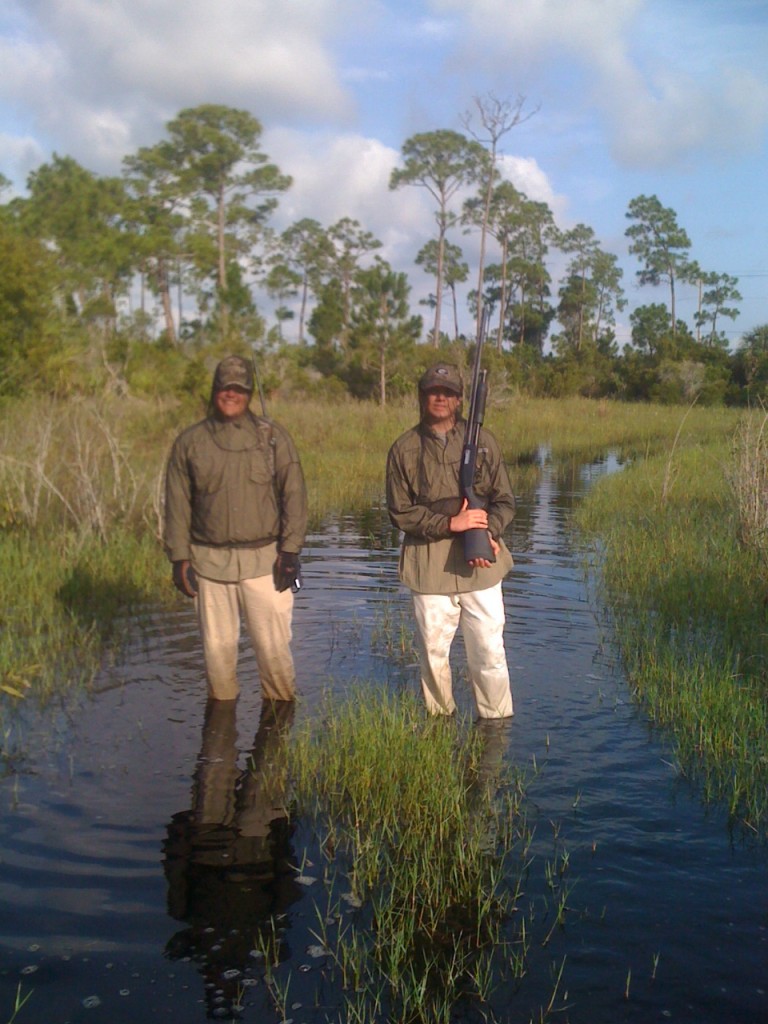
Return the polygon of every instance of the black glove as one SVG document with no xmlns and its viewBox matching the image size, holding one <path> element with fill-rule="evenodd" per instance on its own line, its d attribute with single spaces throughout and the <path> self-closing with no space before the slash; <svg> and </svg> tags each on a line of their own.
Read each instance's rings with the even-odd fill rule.
<svg viewBox="0 0 768 1024">
<path fill-rule="evenodd" d="M 273 567 L 274 586 L 278 592 L 283 592 L 289 588 L 295 593 L 300 590 L 302 582 L 300 562 L 298 554 L 286 552 L 279 552 Z"/>
<path fill-rule="evenodd" d="M 195 597 L 198 593 L 197 576 L 191 564 L 188 560 L 181 560 L 172 562 L 172 576 L 175 587 L 185 596 L 191 598 Z"/>
</svg>

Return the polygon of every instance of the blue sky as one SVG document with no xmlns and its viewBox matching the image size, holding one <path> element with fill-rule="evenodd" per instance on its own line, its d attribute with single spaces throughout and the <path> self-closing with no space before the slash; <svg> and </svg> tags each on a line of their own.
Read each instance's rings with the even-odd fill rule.
<svg viewBox="0 0 768 1024">
<path fill-rule="evenodd" d="M 264 125 L 263 148 L 296 181 L 274 220 L 278 229 L 305 215 L 327 223 L 352 215 L 384 242 L 383 255 L 412 278 L 415 301 L 430 288 L 412 264 L 417 251 L 432 235 L 432 209 L 422 189 L 389 192 L 386 183 L 408 135 L 438 128 L 458 129 L 475 96 L 526 97 L 526 109 L 537 113 L 502 139 L 503 171 L 530 198 L 548 201 L 563 229 L 583 222 L 594 229 L 603 247 L 620 257 L 629 307 L 619 318 L 618 340 L 629 339 L 628 313 L 639 304 L 666 301 L 666 289 L 636 286 L 637 263 L 627 254 L 626 205 L 638 194 L 654 194 L 675 212 L 692 240 L 691 254 L 705 270 L 736 275 L 743 298 L 739 319 L 722 323 L 734 345 L 742 332 L 768 322 L 768 208 L 765 170 L 768 153 L 768 0 L 216 0 L 2 0 L 0 21 L 0 170 L 22 193 L 27 174 L 57 151 L 100 173 L 119 172 L 123 156 L 162 137 L 164 124 L 184 107 L 215 101 L 250 110 Z M 692 288 L 679 293 L 678 314 L 690 323 L 697 299 Z M 471 261 L 474 241 L 457 236 Z"/>
</svg>

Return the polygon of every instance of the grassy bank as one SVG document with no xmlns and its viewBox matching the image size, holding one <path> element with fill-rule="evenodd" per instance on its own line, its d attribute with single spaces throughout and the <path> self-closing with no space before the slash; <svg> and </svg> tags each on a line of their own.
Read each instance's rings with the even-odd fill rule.
<svg viewBox="0 0 768 1024">
<path fill-rule="evenodd" d="M 599 539 L 601 580 L 615 635 L 632 685 L 652 719 L 670 730 L 680 768 L 698 784 L 707 798 L 725 801 L 733 817 L 761 830 L 768 819 L 768 688 L 767 683 L 768 585 L 762 540 L 752 544 L 745 539 L 747 509 L 733 483 L 745 454 L 731 443 L 712 441 L 642 460 L 621 474 L 603 480 L 590 492 L 577 517 L 583 531 Z"/>
<path fill-rule="evenodd" d="M 311 843 L 300 872 L 321 875 L 313 935 L 324 964 L 321 982 L 335 993 L 346 1021 L 449 1020 L 455 1010 L 494 1020 L 494 985 L 510 992 L 532 966 L 534 930 L 515 884 L 521 870 L 528 870 L 529 834 L 523 812 L 525 780 L 514 775 L 494 733 L 459 722 L 426 719 L 420 702 L 368 691 L 332 708 L 290 738 L 290 768 L 298 817 L 311 820 Z M 734 817 L 761 831 L 765 826 L 768 767 L 765 676 L 766 599 L 763 530 L 744 515 L 755 495 L 733 486 L 739 456 L 731 442 L 741 417 L 724 411 L 615 406 L 606 403 L 522 401 L 490 409 L 487 422 L 500 439 L 514 477 L 540 444 L 557 455 L 584 458 L 618 448 L 632 463 L 594 488 L 578 516 L 584 536 L 595 538 L 605 599 L 632 685 L 655 721 L 669 729 L 681 765 L 711 799 L 725 800 Z M 10 442 L 0 452 L 0 581 L 4 623 L 0 670 L 8 701 L 46 696 L 91 677 L 109 644 L 118 643 L 126 610 L 175 599 L 157 537 L 162 514 L 158 484 L 170 440 L 189 415 L 140 407 L 130 413 L 80 407 L 58 410 L 68 426 L 36 439 Z M 302 454 L 314 517 L 381 503 L 384 455 L 394 436 L 416 419 L 411 405 L 385 410 L 370 406 L 274 405 L 274 415 L 290 427 Z M 271 941 L 263 940 L 264 983 L 283 1018 L 292 1005 L 290 963 L 280 959 L 281 922 L 274 919 Z M 544 867 L 553 880 L 539 949 L 564 921 L 566 858 Z M 539 1022 L 550 1018 L 559 999 L 557 974 L 550 1002 L 534 1013 Z"/>
<path fill-rule="evenodd" d="M 4 402 L 0 443 L 0 558 L 3 569 L 4 640 L 0 646 L 0 689 L 14 701 L 19 693 L 46 697 L 52 688 L 90 679 L 121 615 L 142 604 L 175 601 L 160 545 L 163 468 L 172 439 L 180 429 L 203 414 L 202 407 L 182 408 L 124 399 L 58 402 L 25 399 L 24 403 Z M 331 513 L 370 509 L 382 504 L 384 460 L 391 441 L 418 418 L 415 401 L 387 407 L 349 401 L 332 405 L 315 401 L 288 404 L 270 400 L 270 413 L 290 429 L 300 450 L 308 487 L 311 514 L 315 523 Z M 522 481 L 523 468 L 539 445 L 548 445 L 555 455 L 577 454 L 586 458 L 612 447 L 628 454 L 648 454 L 668 446 L 680 430 L 681 409 L 572 399 L 547 401 L 521 398 L 489 405 L 485 423 L 498 435 L 516 483 Z M 704 443 L 732 434 L 738 415 L 727 410 L 693 409 L 686 419 L 678 444 Z"/>
<path fill-rule="evenodd" d="M 500 403 L 489 402 L 485 424 L 499 440 L 510 468 L 527 461 L 542 445 L 550 448 L 554 456 L 578 455 L 586 459 L 604 454 L 608 447 L 627 455 L 646 454 L 666 449 L 680 431 L 679 444 L 702 443 L 732 435 L 741 415 L 732 409 L 693 409 L 686 415 L 679 407 L 638 405 L 581 399 L 553 400 L 518 398 Z M 313 511 L 320 514 L 332 510 L 360 508 L 382 496 L 384 461 L 388 448 L 398 434 L 414 424 L 418 417 L 415 401 L 382 409 L 369 403 L 351 403 L 333 408 L 314 402 L 297 405 L 273 404 L 273 415 L 291 429 L 302 456 Z"/>
<path fill-rule="evenodd" d="M 474 726 L 465 720 L 425 718 L 420 699 L 377 691 L 369 685 L 345 699 L 328 705 L 318 719 L 291 736 L 285 772 L 293 779 L 294 815 L 309 822 L 313 845 L 305 850 L 301 871 L 307 882 L 322 880 L 320 895 L 315 896 L 314 955 L 323 961 L 316 998 L 331 999 L 346 1021 L 369 1022 L 392 1020 L 427 1022 L 448 1021 L 461 1006 L 487 1019 L 493 990 L 504 980 L 521 980 L 528 967 L 529 927 L 517 902 L 531 837 L 522 808 L 526 781 L 504 759 L 509 723 L 495 721 Z M 290 1005 L 291 963 L 280 963 L 278 934 L 264 950 L 265 981 L 279 1011 Z"/>
<path fill-rule="evenodd" d="M 17 699 L 32 694 L 41 702 L 93 676 L 108 645 L 118 643 L 127 627 L 126 616 L 152 601 L 162 592 L 167 574 L 158 562 L 156 545 L 151 535 L 137 536 L 118 527 L 107 545 L 81 544 L 77 535 L 63 533 L 50 537 L 15 531 L 0 534 L 0 604 L 4 628 L 0 632 L 0 692 Z"/>
</svg>

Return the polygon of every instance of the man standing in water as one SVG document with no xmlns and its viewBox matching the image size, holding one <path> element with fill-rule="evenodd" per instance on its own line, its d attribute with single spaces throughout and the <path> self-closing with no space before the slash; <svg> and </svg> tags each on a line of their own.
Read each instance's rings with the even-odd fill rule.
<svg viewBox="0 0 768 1024">
<path fill-rule="evenodd" d="M 301 585 L 299 554 L 304 543 L 307 521 L 306 491 L 299 458 L 289 434 L 281 426 L 250 411 L 254 380 L 252 364 L 235 354 L 222 360 L 215 370 L 207 418 L 183 431 L 174 443 L 167 466 L 165 547 L 173 568 L 173 583 L 186 597 L 195 598 L 210 698 L 233 701 L 238 695 L 237 662 L 241 612 L 244 616 L 256 656 L 263 696 L 268 700 L 292 700 L 295 695 L 295 672 L 290 648 L 294 591 Z"/>
<path fill-rule="evenodd" d="M 404 533 L 399 566 L 399 578 L 411 590 L 418 633 L 422 690 L 430 714 L 451 714 L 455 709 L 449 653 L 457 628 L 461 625 L 475 702 L 479 718 L 507 718 L 514 714 L 503 635 L 505 618 L 501 582 L 514 563 L 501 535 L 514 516 L 515 502 L 498 443 L 487 430 L 480 430 L 474 488 L 486 507 L 471 510 L 458 496 L 465 423 L 460 416 L 463 385 L 458 368 L 441 362 L 426 371 L 419 381 L 420 423 L 400 436 L 389 451 L 387 463 L 387 497 L 390 520 Z M 481 559 L 465 562 L 462 538 L 464 530 L 487 529 L 495 561 Z"/>
</svg>

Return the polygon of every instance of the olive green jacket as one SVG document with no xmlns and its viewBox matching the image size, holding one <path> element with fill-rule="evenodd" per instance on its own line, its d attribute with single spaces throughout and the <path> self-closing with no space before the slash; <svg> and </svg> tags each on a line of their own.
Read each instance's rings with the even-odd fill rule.
<svg viewBox="0 0 768 1024">
<path fill-rule="evenodd" d="M 488 430 L 480 429 L 474 487 L 477 495 L 485 502 L 490 533 L 501 546 L 495 564 L 488 568 L 470 568 L 464 558 L 462 536 L 450 531 L 450 518 L 460 510 L 459 475 L 466 424 L 460 420 L 444 438 L 422 423 L 401 435 L 388 452 L 386 480 L 388 510 L 392 523 L 404 533 L 399 570 L 401 581 L 413 591 L 428 594 L 451 594 L 486 589 L 498 583 L 514 564 L 501 535 L 514 517 L 515 501 L 498 442 Z"/>
<path fill-rule="evenodd" d="M 272 421 L 248 413 L 235 421 L 220 421 L 212 416 L 184 430 L 174 443 L 167 466 L 164 542 L 170 561 L 189 559 L 201 574 L 224 581 L 269 573 L 276 549 L 297 554 L 304 544 L 307 522 L 307 498 L 302 470 L 296 449 L 287 431 Z"/>
</svg>

